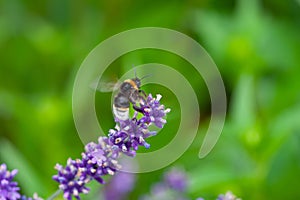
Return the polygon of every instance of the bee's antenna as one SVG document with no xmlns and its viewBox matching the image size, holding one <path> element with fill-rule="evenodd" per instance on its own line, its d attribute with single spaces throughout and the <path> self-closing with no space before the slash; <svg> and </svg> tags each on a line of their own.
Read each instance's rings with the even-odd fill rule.
<svg viewBox="0 0 300 200">
<path fill-rule="evenodd" d="M 136 72 L 136 68 L 134 68 L 135 79 L 136 78 L 137 78 Z"/>
<path fill-rule="evenodd" d="M 142 77 L 143 78 L 138 78 L 137 75 L 136 68 L 135 66 L 134 71 L 135 78 L 141 80 L 148 77 L 152 76 L 152 74 L 148 74 Z"/>
<path fill-rule="evenodd" d="M 146 75 L 139 79 L 141 80 L 146 78 L 152 76 L 152 74 L 148 74 Z"/>
</svg>

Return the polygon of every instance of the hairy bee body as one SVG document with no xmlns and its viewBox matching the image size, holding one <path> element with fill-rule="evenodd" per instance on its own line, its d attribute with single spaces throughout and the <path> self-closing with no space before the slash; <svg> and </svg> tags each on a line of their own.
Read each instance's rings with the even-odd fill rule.
<svg viewBox="0 0 300 200">
<path fill-rule="evenodd" d="M 118 119 L 125 120 L 129 118 L 129 111 L 130 103 L 132 103 L 134 108 L 134 109 L 138 111 L 139 109 L 136 104 L 139 104 L 144 101 L 144 97 L 139 94 L 143 91 L 140 88 L 141 82 L 139 78 L 134 78 L 132 79 L 128 79 L 126 80 L 121 84 L 118 92 L 114 98 L 113 108 L 113 112 L 114 114 Z"/>
</svg>

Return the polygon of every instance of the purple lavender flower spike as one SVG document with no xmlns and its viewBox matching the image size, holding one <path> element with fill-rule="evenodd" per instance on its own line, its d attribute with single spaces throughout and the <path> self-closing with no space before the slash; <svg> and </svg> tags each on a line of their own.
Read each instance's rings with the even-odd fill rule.
<svg viewBox="0 0 300 200">
<path fill-rule="evenodd" d="M 99 137 L 98 143 L 91 142 L 85 146 L 85 151 L 82 155 L 82 159 L 73 160 L 69 159 L 65 168 L 60 165 L 55 165 L 59 173 L 52 178 L 59 183 L 59 188 L 63 190 L 65 199 L 70 200 L 74 197 L 80 200 L 79 193 L 88 193 L 89 189 L 85 185 L 92 180 L 95 180 L 104 185 L 103 175 L 114 175 L 116 171 L 120 168 L 118 161 L 120 154 L 122 153 L 128 156 L 135 156 L 139 146 L 143 146 L 148 149 L 151 146 L 144 140 L 147 138 L 156 134 L 156 131 L 149 131 L 149 127 L 152 123 L 161 129 L 166 122 L 165 116 L 171 109 L 165 109 L 163 105 L 160 104 L 161 95 L 159 95 L 155 98 L 150 94 L 145 102 L 141 104 L 141 109 L 139 110 L 144 116 L 137 120 L 137 112 L 135 112 L 134 117 L 131 119 L 122 120 L 115 117 L 115 120 L 117 124 L 115 129 L 110 129 L 108 137 Z"/>
<path fill-rule="evenodd" d="M 88 193 L 89 189 L 84 185 L 88 182 L 89 182 L 89 178 L 83 175 L 85 171 L 85 168 L 80 168 L 79 165 L 78 161 L 79 160 L 75 161 L 71 159 L 68 159 L 67 164 L 68 165 L 64 168 L 60 165 L 57 164 L 55 168 L 58 170 L 58 175 L 53 176 L 53 179 L 59 183 L 59 187 L 64 193 L 64 198 L 68 200 L 72 200 L 73 195 L 76 199 L 80 199 L 79 194 L 82 193 Z"/>
<path fill-rule="evenodd" d="M 110 175 L 114 175 L 115 171 L 120 168 L 116 159 L 117 159 L 119 155 L 119 151 L 118 149 L 113 147 L 113 146 L 108 139 L 109 138 L 104 137 L 100 137 L 98 141 L 100 142 L 97 144 L 92 142 L 92 143 L 87 144 L 85 148 L 86 152 L 82 154 L 82 158 L 83 166 L 85 167 L 86 171 L 86 175 L 90 176 L 93 179 L 97 180 L 99 183 L 104 184 L 104 182 L 102 178 L 101 177 L 108 174 Z"/>
<path fill-rule="evenodd" d="M 147 123 L 152 123 L 158 127 L 158 128 L 162 128 L 166 122 L 167 121 L 163 118 L 166 116 L 166 113 L 170 112 L 170 109 L 165 109 L 164 105 L 160 104 L 160 99 L 163 97 L 160 95 L 156 95 L 156 99 L 155 97 L 154 99 L 150 93 L 149 96 L 147 98 L 146 103 L 142 108 L 144 116 L 145 117 L 142 117 L 141 121 Z"/>
<path fill-rule="evenodd" d="M 16 200 L 20 198 L 21 196 L 18 191 L 20 190 L 18 186 L 17 182 L 13 182 L 13 179 L 17 173 L 17 170 L 9 171 L 8 172 L 6 164 L 1 164 L 0 167 L 0 200 Z"/>
<path fill-rule="evenodd" d="M 82 155 L 82 159 L 77 159 L 75 160 L 69 159 L 65 168 L 60 165 L 56 165 L 55 167 L 58 171 L 58 175 L 53 176 L 53 179 L 59 183 L 60 183 L 59 187 L 64 193 L 64 198 L 70 200 L 73 196 L 78 199 L 80 199 L 79 194 L 82 193 L 88 193 L 89 189 L 84 185 L 94 179 L 100 183 L 104 184 L 103 176 L 108 174 L 113 176 L 115 172 L 118 168 L 120 168 L 116 159 L 119 155 L 119 150 L 113 147 L 113 144 L 105 137 L 100 137 L 98 143 L 93 142 L 89 143 L 85 146 L 85 151 Z"/>
<path fill-rule="evenodd" d="M 138 121 L 134 120 L 128 120 L 120 122 L 120 131 L 118 132 L 122 132 L 127 134 L 127 138 L 126 138 L 130 148 L 131 146 L 135 151 L 138 150 L 138 146 L 144 146 L 145 148 L 149 148 L 150 146 L 145 140 L 145 138 L 149 137 L 154 134 L 148 130 L 148 126 L 144 126 L 144 124 L 139 124 Z M 115 134 L 118 135 L 119 133 Z"/>
<path fill-rule="evenodd" d="M 136 181 L 136 174 L 132 173 L 122 172 L 124 171 L 118 171 L 110 180 L 104 187 L 103 194 L 103 199 L 106 200 L 120 200 L 127 199 L 129 193 L 134 189 Z M 120 164 L 127 169 L 133 170 L 137 168 L 137 164 L 133 161 L 132 160 L 128 161 L 125 157 L 125 159 L 120 158 Z"/>
<path fill-rule="evenodd" d="M 161 129 L 166 122 L 165 118 L 166 113 L 170 112 L 170 109 L 165 109 L 163 105 L 160 104 L 161 95 L 157 95 L 154 99 L 151 94 L 147 98 L 145 102 L 141 106 L 141 110 L 143 115 L 144 116 L 137 120 L 137 111 L 132 119 L 122 120 L 115 118 L 116 123 L 117 122 L 116 130 L 112 129 L 110 130 L 109 137 L 110 142 L 117 146 L 123 153 L 129 156 L 135 156 L 136 151 L 137 151 L 139 146 L 143 146 L 146 148 L 150 148 L 150 144 L 145 141 L 146 138 L 156 135 L 156 131 L 150 131 L 149 127 L 152 123 Z"/>
<path fill-rule="evenodd" d="M 186 191 L 187 185 L 187 178 L 185 172 L 181 170 L 174 168 L 172 170 L 165 174 L 164 179 L 165 183 L 170 187 L 173 189 L 181 192 Z"/>
<path fill-rule="evenodd" d="M 122 172 L 118 172 L 111 180 L 109 184 L 106 185 L 104 192 L 104 199 L 107 200 L 123 200 L 127 193 L 128 193 L 133 189 L 135 182 L 135 175 L 130 173 Z"/>
<path fill-rule="evenodd" d="M 163 183 L 158 183 L 151 187 L 151 192 L 149 195 L 145 195 L 140 197 L 139 200 L 162 200 L 160 199 L 167 200 L 191 200 L 187 198 L 186 198 L 184 194 L 175 190 L 173 190 L 165 184 Z"/>
<path fill-rule="evenodd" d="M 163 181 L 159 182 L 152 186 L 150 195 L 145 195 L 140 198 L 140 200 L 157 200 L 161 199 L 168 200 L 190 200 L 186 197 L 187 179 L 186 172 L 178 168 L 174 168 L 165 173 Z"/>
</svg>

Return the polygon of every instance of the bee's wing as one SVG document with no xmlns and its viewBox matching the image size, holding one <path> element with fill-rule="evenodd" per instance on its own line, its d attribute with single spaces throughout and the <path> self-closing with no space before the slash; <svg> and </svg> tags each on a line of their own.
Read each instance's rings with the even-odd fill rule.
<svg viewBox="0 0 300 200">
<path fill-rule="evenodd" d="M 90 87 L 94 90 L 99 91 L 105 93 L 105 92 L 109 92 L 116 91 L 120 86 L 122 82 L 117 80 L 117 81 L 106 82 L 104 81 L 105 82 L 100 82 L 99 85 L 97 81 L 92 82 L 90 85 Z"/>
</svg>

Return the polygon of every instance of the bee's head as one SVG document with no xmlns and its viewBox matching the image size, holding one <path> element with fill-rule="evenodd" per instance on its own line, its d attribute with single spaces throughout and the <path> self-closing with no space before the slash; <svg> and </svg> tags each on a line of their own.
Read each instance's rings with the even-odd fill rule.
<svg viewBox="0 0 300 200">
<path fill-rule="evenodd" d="M 132 79 L 132 81 L 134 81 L 138 89 L 139 87 L 140 89 L 141 83 L 141 79 L 140 79 L 136 77 L 137 78 Z"/>
<path fill-rule="evenodd" d="M 146 75 L 141 78 L 138 78 L 136 74 L 136 70 L 135 73 L 135 78 L 134 78 L 130 80 L 134 81 L 138 89 L 139 88 L 141 87 L 141 80 L 150 76 L 152 76 L 150 74 Z"/>
</svg>

